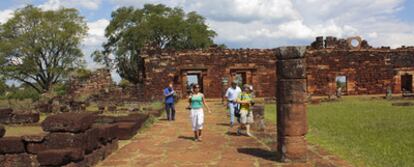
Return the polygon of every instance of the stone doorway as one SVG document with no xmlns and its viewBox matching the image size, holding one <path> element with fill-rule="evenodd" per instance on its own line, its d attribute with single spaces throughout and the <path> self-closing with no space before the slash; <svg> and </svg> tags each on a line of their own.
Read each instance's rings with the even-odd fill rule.
<svg viewBox="0 0 414 167">
<path fill-rule="evenodd" d="M 407 73 L 403 75 L 401 75 L 401 88 L 402 92 L 407 92 L 412 93 L 413 91 L 412 87 L 414 86 L 412 86 L 413 80 L 413 75 Z"/>
<path fill-rule="evenodd" d="M 336 80 L 335 78 L 336 84 L 336 90 L 338 91 L 338 90 L 339 88 L 341 92 L 340 93 L 346 95 L 348 91 L 347 92 L 348 86 L 347 88 L 348 83 L 347 85 L 348 82 L 346 81 L 348 81 L 346 76 L 342 75 L 338 76 L 336 76 Z M 338 93 L 340 92 L 337 92 Z"/>
<path fill-rule="evenodd" d="M 184 71 L 182 74 L 183 92 L 181 92 L 187 96 L 191 93 L 191 91 L 192 85 L 197 84 L 200 86 L 200 91 L 204 93 L 204 86 L 203 71 L 195 70 L 187 70 L 189 71 Z"/>
</svg>

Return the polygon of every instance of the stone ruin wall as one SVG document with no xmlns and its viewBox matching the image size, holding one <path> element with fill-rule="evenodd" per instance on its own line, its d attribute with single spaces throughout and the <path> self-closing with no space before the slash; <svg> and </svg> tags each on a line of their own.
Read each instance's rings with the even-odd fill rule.
<svg viewBox="0 0 414 167">
<path fill-rule="evenodd" d="M 367 41 L 363 40 L 359 37 L 353 37 L 346 39 L 338 39 L 334 37 L 317 37 L 315 42 L 310 45 L 306 53 L 307 69 L 307 88 L 310 95 L 331 95 L 335 93 L 336 87 L 335 77 L 340 76 L 346 76 L 347 82 L 347 87 L 346 94 L 351 95 L 376 94 L 385 94 L 388 86 L 392 88 L 392 93 L 401 93 L 401 75 L 406 73 L 414 75 L 414 47 L 403 47 L 395 49 L 391 49 L 388 47 L 374 48 L 369 45 Z M 142 87 L 144 92 L 144 99 L 162 99 L 162 90 L 170 81 L 174 81 L 177 92 L 185 95 L 186 72 L 201 71 L 204 81 L 204 86 L 209 88 L 203 91 L 207 97 L 214 98 L 219 98 L 223 95 L 222 77 L 226 77 L 232 80 L 232 73 L 239 71 L 246 71 L 247 83 L 254 85 L 257 97 L 275 97 L 275 92 L 276 74 L 274 69 L 276 65 L 276 57 L 273 49 L 229 49 L 211 48 L 203 50 L 189 50 L 183 51 L 161 50 L 149 50 L 144 53 L 145 65 L 145 82 Z M 353 40 L 356 40 L 356 45 L 352 45 Z"/>
<path fill-rule="evenodd" d="M 76 97 L 77 97 L 83 94 L 91 94 L 99 92 L 102 90 L 107 89 L 113 85 L 113 82 L 111 77 L 110 70 L 106 69 L 99 69 L 95 71 L 94 71 L 91 76 L 87 79 L 83 81 L 77 78 L 72 78 L 70 81 L 70 94 Z"/>
<path fill-rule="evenodd" d="M 234 77 L 233 73 L 241 72 L 245 73 L 246 83 L 254 85 L 256 95 L 262 97 L 270 97 L 274 96 L 275 89 L 274 84 L 276 75 L 274 69 L 276 61 L 273 55 L 274 50 L 268 49 L 226 49 L 212 48 L 207 50 L 170 51 L 155 51 L 157 50 L 148 51 L 144 57 L 145 61 L 145 68 L 146 76 L 144 86 L 144 97 L 154 99 L 162 99 L 162 90 L 167 86 L 169 82 L 173 81 L 175 86 L 176 91 L 182 97 L 186 96 L 187 89 L 186 85 L 188 73 L 199 72 L 203 79 L 202 87 L 207 88 L 203 91 L 207 98 L 220 98 L 227 86 L 223 88 L 222 81 L 222 77 L 228 77 L 229 83 Z"/>
<path fill-rule="evenodd" d="M 378 94 L 385 94 L 388 87 L 391 87 L 393 93 L 401 93 L 401 75 L 406 73 L 410 74 L 414 74 L 414 47 L 403 47 L 395 49 L 390 49 L 389 47 L 373 48 L 365 41 L 361 41 L 358 37 L 350 38 L 347 40 L 341 39 L 338 40 L 332 37 L 327 37 L 324 42 L 320 37 L 308 48 L 306 57 L 308 66 L 307 69 L 307 75 L 308 93 L 315 95 L 327 95 L 334 94 L 336 89 L 336 82 L 335 80 L 337 76 L 346 76 L 347 83 L 346 86 L 346 94 L 351 95 Z M 350 39 L 357 39 L 360 44 L 354 47 L 350 43 Z"/>
</svg>

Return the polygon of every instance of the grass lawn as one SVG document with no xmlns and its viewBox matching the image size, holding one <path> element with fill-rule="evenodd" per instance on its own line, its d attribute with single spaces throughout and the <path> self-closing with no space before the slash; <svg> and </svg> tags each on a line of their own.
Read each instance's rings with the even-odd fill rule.
<svg viewBox="0 0 414 167">
<path fill-rule="evenodd" d="M 318 105 L 308 105 L 308 114 L 309 132 L 307 136 L 307 140 L 312 143 L 322 146 L 323 148 L 357 166 L 388 167 L 397 167 L 414 166 L 414 106 L 406 107 L 401 107 L 393 106 L 390 104 L 398 101 L 390 101 L 379 99 L 374 100 L 368 97 L 345 97 L 340 101 L 336 102 L 322 103 Z M 275 123 L 276 117 L 276 110 L 274 104 L 269 104 L 265 106 L 266 114 L 266 119 Z"/>
<path fill-rule="evenodd" d="M 6 128 L 6 132 L 5 136 L 17 136 L 17 137 L 25 135 L 36 135 L 45 133 L 40 126 L 29 126 L 11 125 L 6 125 L 5 128 Z"/>
</svg>

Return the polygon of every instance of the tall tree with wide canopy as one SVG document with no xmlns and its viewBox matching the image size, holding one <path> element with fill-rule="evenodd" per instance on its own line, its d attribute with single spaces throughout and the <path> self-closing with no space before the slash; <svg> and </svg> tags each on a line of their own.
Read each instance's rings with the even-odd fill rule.
<svg viewBox="0 0 414 167">
<path fill-rule="evenodd" d="M 46 92 L 52 87 L 52 85 L 59 82 L 66 77 L 69 72 L 81 65 L 83 54 L 79 47 L 82 39 L 86 36 L 87 26 L 83 18 L 76 9 L 63 8 L 53 11 L 43 11 L 39 8 L 30 5 L 14 11 L 14 16 L 5 23 L 0 26 L 0 75 L 4 75 L 8 79 L 16 80 L 29 85 L 41 93 Z"/>
<path fill-rule="evenodd" d="M 150 4 L 146 4 L 142 9 L 138 9 L 131 7 L 125 7 L 119 8 L 112 13 L 112 18 L 105 32 L 105 35 L 109 40 L 103 44 L 104 51 L 97 51 L 93 54 L 95 61 L 100 62 L 108 66 L 116 65 L 118 73 L 124 78 L 135 84 L 143 82 L 144 75 L 143 74 L 144 68 L 142 58 L 139 56 L 143 48 L 147 46 L 156 48 L 167 49 L 171 48 L 179 50 L 184 49 L 206 48 L 213 44 L 212 38 L 217 34 L 208 28 L 203 17 L 194 12 L 185 13 L 181 8 L 171 8 L 161 4 L 156 5 Z"/>
</svg>

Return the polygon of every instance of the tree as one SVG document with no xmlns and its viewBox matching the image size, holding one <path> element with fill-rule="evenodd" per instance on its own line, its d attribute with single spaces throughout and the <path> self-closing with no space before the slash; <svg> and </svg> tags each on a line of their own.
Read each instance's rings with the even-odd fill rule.
<svg viewBox="0 0 414 167">
<path fill-rule="evenodd" d="M 66 77 L 68 73 L 77 67 L 81 66 L 83 54 L 79 47 L 81 40 L 86 36 L 87 28 L 86 24 L 83 18 L 76 9 L 61 8 L 55 11 L 43 11 L 39 8 L 30 5 L 23 8 L 16 10 L 13 17 L 5 23 L 0 26 L 0 74 L 4 75 L 7 79 L 17 80 L 32 87 L 40 93 L 47 92 L 54 84 L 59 82 Z"/>
<path fill-rule="evenodd" d="M 8 89 L 8 85 L 7 85 L 5 80 L 4 79 L 0 77 L 0 96 L 3 96 L 7 90 Z"/>
<path fill-rule="evenodd" d="M 124 78 L 135 84 L 143 82 L 144 74 L 144 62 L 140 55 L 144 47 L 150 47 L 164 49 L 175 49 L 179 50 L 184 49 L 206 48 L 213 44 L 212 38 L 217 34 L 208 28 L 203 17 L 194 12 L 185 13 L 181 8 L 171 8 L 161 4 L 155 5 L 151 4 L 147 4 L 141 9 L 136 9 L 132 7 L 123 7 L 118 9 L 112 13 L 112 18 L 105 32 L 105 35 L 109 40 L 103 44 L 104 51 L 97 51 L 93 54 L 94 60 L 108 66 L 116 65 L 118 73 Z"/>
</svg>

